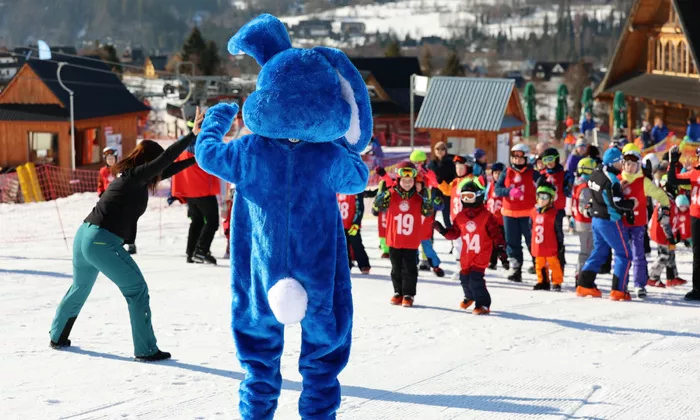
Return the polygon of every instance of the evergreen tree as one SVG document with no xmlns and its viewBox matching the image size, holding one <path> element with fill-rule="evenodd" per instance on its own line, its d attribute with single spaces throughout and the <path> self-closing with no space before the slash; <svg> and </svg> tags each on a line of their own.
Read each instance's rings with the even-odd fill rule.
<svg viewBox="0 0 700 420">
<path fill-rule="evenodd" d="M 427 76 L 431 76 L 433 72 L 432 55 L 429 47 L 425 46 L 423 52 L 421 59 L 421 68 L 423 75 Z"/>
<path fill-rule="evenodd" d="M 118 64 L 120 61 L 116 50 L 113 45 L 106 45 L 101 48 L 101 52 L 100 57 L 104 60 L 111 63 L 118 63 L 116 64 L 108 64 L 113 72 L 119 75 L 123 75 L 123 70 L 122 66 Z"/>
<path fill-rule="evenodd" d="M 457 53 L 453 50 L 448 57 L 446 64 L 444 68 L 441 73 L 444 76 L 464 76 L 464 69 L 460 63 Z"/>
<path fill-rule="evenodd" d="M 398 40 L 394 38 L 392 38 L 385 52 L 385 56 L 388 57 L 400 57 L 401 55 L 401 47 Z"/>
<path fill-rule="evenodd" d="M 199 63 L 199 69 L 202 73 L 204 75 L 208 76 L 212 75 L 216 75 L 220 73 L 221 59 L 219 55 L 218 47 L 214 41 L 208 41 L 206 47 L 200 56 Z"/>
<path fill-rule="evenodd" d="M 181 54 L 183 61 L 191 61 L 198 65 L 198 60 L 199 56 L 207 47 L 206 43 L 198 27 L 194 27 L 185 41 L 182 47 Z"/>
</svg>

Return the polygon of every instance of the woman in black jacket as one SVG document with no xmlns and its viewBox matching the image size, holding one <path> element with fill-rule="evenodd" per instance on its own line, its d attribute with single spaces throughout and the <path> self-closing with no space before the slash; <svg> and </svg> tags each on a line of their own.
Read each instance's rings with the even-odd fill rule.
<svg viewBox="0 0 700 420">
<path fill-rule="evenodd" d="M 154 192 L 159 181 L 168 178 L 195 163 L 194 158 L 172 163 L 195 139 L 204 116 L 198 109 L 195 128 L 191 133 L 164 150 L 156 141 L 144 140 L 125 158 L 112 168 L 115 179 L 109 186 L 77 232 L 73 246 L 73 283 L 59 305 L 50 330 L 51 348 L 70 347 L 69 334 L 82 307 L 87 299 L 100 271 L 116 284 L 127 301 L 130 317 L 135 355 L 136 359 L 144 361 L 156 361 L 170 358 L 170 353 L 159 351 L 152 327 L 148 288 L 139 267 L 123 247 L 123 243 L 133 243 L 138 219 L 146 211 L 149 192 Z"/>
<path fill-rule="evenodd" d="M 433 149 L 433 156 L 428 165 L 428 169 L 432 170 L 436 175 L 439 188 L 436 193 L 444 202 L 448 203 L 450 199 L 445 199 L 445 193 L 449 190 L 449 185 L 456 177 L 456 171 L 453 156 L 447 153 L 447 145 L 443 142 L 438 142 Z M 451 227 L 450 214 L 450 206 L 444 206 L 442 210 L 443 221 L 447 229 Z"/>
</svg>

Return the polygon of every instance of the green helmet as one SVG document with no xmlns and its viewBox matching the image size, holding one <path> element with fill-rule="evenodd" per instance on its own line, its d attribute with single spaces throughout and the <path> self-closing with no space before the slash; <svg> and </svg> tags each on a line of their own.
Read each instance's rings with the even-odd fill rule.
<svg viewBox="0 0 700 420">
<path fill-rule="evenodd" d="M 418 163 L 423 162 L 427 160 L 427 156 L 425 152 L 421 150 L 414 150 L 410 155 L 409 160 L 414 163 Z"/>
<path fill-rule="evenodd" d="M 584 158 L 579 161 L 579 162 L 577 166 L 577 173 L 580 175 L 591 175 L 594 170 L 596 166 L 596 162 L 591 158 Z"/>
<path fill-rule="evenodd" d="M 536 193 L 539 194 L 541 193 L 551 195 L 549 196 L 553 197 L 557 194 L 553 186 L 549 184 L 544 184 L 537 187 Z"/>
</svg>

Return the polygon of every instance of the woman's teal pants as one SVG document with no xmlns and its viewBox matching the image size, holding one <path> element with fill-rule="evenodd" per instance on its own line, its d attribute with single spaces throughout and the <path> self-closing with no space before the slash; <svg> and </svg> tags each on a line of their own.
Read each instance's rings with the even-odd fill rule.
<svg viewBox="0 0 700 420">
<path fill-rule="evenodd" d="M 51 327 L 50 336 L 52 341 L 58 343 L 60 339 L 67 339 L 74 322 L 88 297 L 100 271 L 116 284 L 126 299 L 130 317 L 135 356 L 147 356 L 156 353 L 158 349 L 152 326 L 148 288 L 139 267 L 123 247 L 123 240 L 110 232 L 95 225 L 84 223 L 79 229 L 74 240 L 73 249 L 73 283 L 59 305 Z"/>
</svg>

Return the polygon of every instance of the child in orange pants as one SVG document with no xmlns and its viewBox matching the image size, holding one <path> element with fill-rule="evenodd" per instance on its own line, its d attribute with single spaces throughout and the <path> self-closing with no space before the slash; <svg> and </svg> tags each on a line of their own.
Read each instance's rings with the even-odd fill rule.
<svg viewBox="0 0 700 420">
<path fill-rule="evenodd" d="M 538 281 L 533 290 L 550 290 L 561 291 L 561 285 L 563 281 L 563 271 L 558 258 L 558 244 L 554 227 L 556 220 L 557 211 L 553 206 L 557 193 L 554 186 L 543 181 L 537 187 L 537 203 L 531 214 L 532 236 L 532 254 L 535 259 L 535 265 Z M 554 285 L 550 285 L 550 270 L 551 272 L 551 282 Z"/>
</svg>

